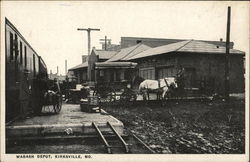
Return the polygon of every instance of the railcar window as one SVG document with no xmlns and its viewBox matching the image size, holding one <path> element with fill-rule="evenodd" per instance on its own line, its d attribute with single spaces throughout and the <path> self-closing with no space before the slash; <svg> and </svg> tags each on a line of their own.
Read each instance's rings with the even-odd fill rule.
<svg viewBox="0 0 250 162">
<path fill-rule="evenodd" d="M 23 50 L 22 46 L 22 42 L 20 40 L 20 63 L 22 66 L 23 62 L 23 51 L 22 48 Z"/>
<path fill-rule="evenodd" d="M 27 49 L 25 45 L 24 47 L 24 60 L 25 68 L 27 68 Z"/>
<path fill-rule="evenodd" d="M 14 46 L 15 50 L 15 59 L 17 62 L 18 52 L 18 39 L 17 41 L 18 37 L 17 39 L 17 34 L 15 34 Z"/>
<path fill-rule="evenodd" d="M 40 68 L 41 62 L 41 58 L 42 57 L 38 56 L 38 73 L 39 73 L 41 69 L 40 70 L 41 66 Z"/>
<path fill-rule="evenodd" d="M 35 58 L 35 54 L 33 54 L 33 67 L 34 77 L 36 74 L 36 69 Z"/>
<path fill-rule="evenodd" d="M 10 45 L 10 60 L 13 60 L 14 56 L 13 58 L 13 35 L 10 31 L 10 43 L 9 41 Z"/>
</svg>

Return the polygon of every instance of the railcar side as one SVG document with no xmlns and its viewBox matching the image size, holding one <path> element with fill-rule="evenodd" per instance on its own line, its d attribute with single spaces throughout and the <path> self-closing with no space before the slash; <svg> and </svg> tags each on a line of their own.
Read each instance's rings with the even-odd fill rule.
<svg viewBox="0 0 250 162">
<path fill-rule="evenodd" d="M 39 74 L 43 73 L 47 75 L 47 69 L 46 65 L 42 59 L 25 39 L 13 24 L 6 18 L 5 21 L 5 55 L 6 79 L 6 121 L 12 120 L 16 118 L 20 115 L 20 98 L 25 97 L 29 99 L 30 108 L 33 107 L 31 100 L 30 102 L 30 97 L 26 96 L 21 96 L 23 90 L 21 87 L 22 83 L 23 85 L 24 70 L 29 71 L 28 78 L 28 83 L 27 87 L 31 90 L 32 89 L 33 81 Z M 31 109 L 27 109 L 26 111 L 32 111 Z"/>
</svg>

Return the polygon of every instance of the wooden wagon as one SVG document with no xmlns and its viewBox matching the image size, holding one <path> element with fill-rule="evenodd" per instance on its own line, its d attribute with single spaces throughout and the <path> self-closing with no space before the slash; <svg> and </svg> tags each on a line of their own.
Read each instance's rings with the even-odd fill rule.
<svg viewBox="0 0 250 162">
<path fill-rule="evenodd" d="M 96 79 L 95 86 L 95 94 L 100 96 L 101 100 L 101 102 L 113 102 L 117 101 L 126 102 L 136 100 L 136 93 L 131 89 L 132 85 L 132 78 L 134 74 L 134 69 L 137 64 L 136 63 L 128 62 L 105 62 L 103 63 L 96 63 L 95 66 L 95 81 Z"/>
<path fill-rule="evenodd" d="M 123 81 L 119 82 L 97 82 L 95 86 L 94 95 L 96 95 L 100 97 L 100 101 L 103 102 L 109 102 L 121 101 L 122 103 L 136 100 L 136 93 L 131 88 L 131 82 L 129 81 Z"/>
</svg>

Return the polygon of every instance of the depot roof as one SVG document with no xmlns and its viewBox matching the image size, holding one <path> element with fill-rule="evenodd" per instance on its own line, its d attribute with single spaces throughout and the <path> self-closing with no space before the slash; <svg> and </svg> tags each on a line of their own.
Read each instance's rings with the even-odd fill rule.
<svg viewBox="0 0 250 162">
<path fill-rule="evenodd" d="M 204 41 L 190 40 L 185 40 L 187 41 L 183 41 L 166 45 L 153 48 L 151 48 L 136 55 L 129 58 L 128 60 L 132 60 L 141 58 L 145 57 L 154 56 L 162 54 L 164 54 L 172 52 L 186 52 L 191 53 L 210 54 L 225 54 L 226 50 L 226 48 L 222 46 L 215 45 L 210 43 L 202 42 Z M 239 50 L 234 49 L 230 49 L 230 54 L 242 54 L 244 55 L 245 53 Z"/>
</svg>

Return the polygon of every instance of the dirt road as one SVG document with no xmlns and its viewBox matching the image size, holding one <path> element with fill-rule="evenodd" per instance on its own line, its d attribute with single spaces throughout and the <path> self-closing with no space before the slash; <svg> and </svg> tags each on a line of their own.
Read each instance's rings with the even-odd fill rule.
<svg viewBox="0 0 250 162">
<path fill-rule="evenodd" d="M 216 101 L 179 101 L 169 102 L 164 106 L 160 106 L 160 104 L 156 104 L 145 106 L 141 105 L 139 106 L 128 106 L 124 105 L 118 106 L 103 106 L 103 109 L 123 122 L 127 131 L 135 134 L 141 138 L 151 148 L 158 153 L 191 153 L 195 154 L 204 153 L 227 154 L 229 153 L 234 154 L 245 153 L 245 105 L 244 100 L 231 100 L 229 104 L 219 100 Z"/>
</svg>

